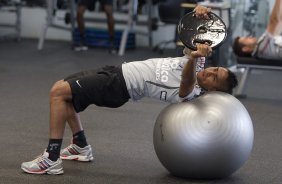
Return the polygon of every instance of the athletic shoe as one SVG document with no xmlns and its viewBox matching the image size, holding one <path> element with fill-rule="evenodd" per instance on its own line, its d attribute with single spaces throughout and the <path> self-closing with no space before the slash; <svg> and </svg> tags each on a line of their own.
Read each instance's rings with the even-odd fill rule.
<svg viewBox="0 0 282 184">
<path fill-rule="evenodd" d="M 29 162 L 23 162 L 21 166 L 21 169 L 24 171 L 28 173 L 35 174 L 62 174 L 64 173 L 63 168 L 62 161 L 59 157 L 57 161 L 53 161 L 48 158 L 49 154 L 48 152 L 44 151 L 44 153 L 33 160 Z"/>
<path fill-rule="evenodd" d="M 117 49 L 113 48 L 111 48 L 110 50 L 109 48 L 109 53 L 112 54 L 117 54 Z"/>
<path fill-rule="evenodd" d="M 66 160 L 71 160 L 84 161 L 84 162 L 88 161 L 92 161 L 93 159 L 93 157 L 91 145 L 88 145 L 83 148 L 81 148 L 78 146 L 74 144 L 70 144 L 70 145 L 62 150 L 61 151 L 60 158 Z"/>
<path fill-rule="evenodd" d="M 87 51 L 88 50 L 88 46 L 84 44 L 81 43 L 81 44 L 74 45 L 73 48 L 74 51 Z"/>
<path fill-rule="evenodd" d="M 117 54 L 117 50 L 114 45 L 115 44 L 111 43 L 108 48 L 109 53 L 112 54 Z"/>
</svg>

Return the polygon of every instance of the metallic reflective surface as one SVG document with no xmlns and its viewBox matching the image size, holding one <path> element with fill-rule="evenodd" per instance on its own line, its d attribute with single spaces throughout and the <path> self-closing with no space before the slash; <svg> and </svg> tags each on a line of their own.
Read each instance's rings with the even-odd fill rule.
<svg viewBox="0 0 282 184">
<path fill-rule="evenodd" d="M 226 25 L 225 24 L 221 18 L 215 14 L 211 12 L 209 14 L 210 19 L 204 19 L 195 17 L 194 12 L 190 12 L 183 16 L 178 25 L 178 32 L 179 38 L 183 43 L 185 46 L 191 49 L 196 50 L 196 43 L 203 43 L 207 42 L 213 48 L 220 45 L 225 39 L 227 35 Z"/>
<path fill-rule="evenodd" d="M 184 177 L 206 179 L 220 178 L 228 176 L 234 172 L 242 166 L 248 158 L 252 150 L 254 135 L 252 121 L 247 111 L 240 101 L 231 95 L 220 92 L 210 92 L 192 101 L 185 103 L 172 104 L 163 109 L 157 118 L 154 130 L 154 145 L 156 153 L 160 161 L 168 171 L 177 176 Z"/>
</svg>

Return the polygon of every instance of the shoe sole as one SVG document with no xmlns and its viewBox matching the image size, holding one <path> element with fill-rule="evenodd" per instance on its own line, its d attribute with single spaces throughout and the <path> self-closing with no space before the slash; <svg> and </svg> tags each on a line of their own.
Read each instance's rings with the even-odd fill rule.
<svg viewBox="0 0 282 184">
<path fill-rule="evenodd" d="M 73 156 L 60 156 L 61 159 L 66 160 L 72 160 L 85 162 L 89 162 L 93 160 L 94 159 L 93 156 L 89 157 L 85 156 L 71 155 Z"/>
<path fill-rule="evenodd" d="M 78 48 L 73 48 L 74 51 L 78 52 L 83 51 L 87 51 L 88 49 L 89 48 L 84 48 L 80 47 Z"/>
<path fill-rule="evenodd" d="M 31 171 L 25 168 L 21 167 L 22 170 L 27 173 L 32 174 L 39 174 L 37 175 L 42 174 L 58 175 L 63 174 L 64 172 L 62 168 L 61 169 L 47 170 L 49 169 L 41 171 L 38 171 L 34 172 L 36 171 Z"/>
</svg>

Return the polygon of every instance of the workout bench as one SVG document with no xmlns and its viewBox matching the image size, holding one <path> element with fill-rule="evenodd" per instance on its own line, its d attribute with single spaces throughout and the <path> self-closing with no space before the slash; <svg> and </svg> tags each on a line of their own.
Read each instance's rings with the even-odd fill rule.
<svg viewBox="0 0 282 184">
<path fill-rule="evenodd" d="M 266 70 L 281 70 L 282 72 L 282 60 L 272 60 L 260 59 L 249 57 L 237 57 L 237 69 L 242 68 L 244 68 L 244 71 L 240 80 L 239 83 L 235 96 L 239 98 L 245 98 L 247 97 L 245 93 L 244 95 L 244 90 L 248 80 L 249 75 L 251 74 L 251 70 L 255 69 Z"/>
<path fill-rule="evenodd" d="M 18 0 L 2 1 L 0 0 L 0 10 L 1 14 L 3 12 L 15 15 L 16 19 L 14 23 L 0 23 L 0 28 L 8 28 L 14 30 L 14 32 L 3 35 L 0 36 L 0 40 L 2 40 L 10 38 L 16 38 L 17 41 L 20 41 L 21 37 L 21 11 L 23 4 L 22 2 Z"/>
</svg>

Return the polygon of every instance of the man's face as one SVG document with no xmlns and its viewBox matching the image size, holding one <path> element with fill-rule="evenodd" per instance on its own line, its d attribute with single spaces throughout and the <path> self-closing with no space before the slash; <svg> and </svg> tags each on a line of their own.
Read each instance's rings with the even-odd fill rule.
<svg viewBox="0 0 282 184">
<path fill-rule="evenodd" d="M 226 68 L 220 67 L 209 67 L 197 73 L 197 80 L 199 85 L 203 88 L 209 91 L 214 91 L 218 90 L 221 91 L 226 91 L 227 89 L 226 79 L 228 78 L 228 71 Z"/>
<path fill-rule="evenodd" d="M 249 47 L 253 48 L 255 46 L 257 39 L 254 37 L 240 37 L 239 40 L 238 40 L 240 44 L 244 45 L 244 47 Z"/>
</svg>

